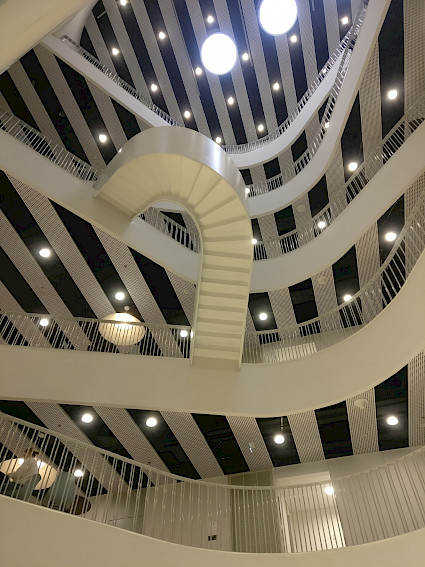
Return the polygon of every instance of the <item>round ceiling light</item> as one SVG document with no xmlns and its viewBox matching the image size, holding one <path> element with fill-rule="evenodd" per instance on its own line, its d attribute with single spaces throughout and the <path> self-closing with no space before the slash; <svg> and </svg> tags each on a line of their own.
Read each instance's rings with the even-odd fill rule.
<svg viewBox="0 0 425 567">
<path fill-rule="evenodd" d="M 263 321 L 266 320 L 267 320 L 268 316 L 267 313 L 262 312 L 262 313 L 259 314 L 259 319 Z"/>
<path fill-rule="evenodd" d="M 322 221 L 319 221 L 317 225 L 320 230 L 324 229 L 327 226 L 325 221 L 324 220 L 320 220 Z"/>
<path fill-rule="evenodd" d="M 208 15 L 206 19 L 207 23 L 211 24 L 214 23 L 215 20 L 213 16 L 212 15 Z"/>
<path fill-rule="evenodd" d="M 74 472 L 74 476 L 78 478 L 80 478 L 84 476 L 84 471 L 80 469 L 76 469 Z"/>
<path fill-rule="evenodd" d="M 283 435 L 281 434 L 276 434 L 274 438 L 274 442 L 277 444 L 281 444 L 284 443 L 285 439 Z"/>
<path fill-rule="evenodd" d="M 98 138 L 101 143 L 105 143 L 107 140 L 107 136 L 104 134 L 100 134 L 98 137 Z"/>
<path fill-rule="evenodd" d="M 195 73 L 197 76 L 201 76 L 203 73 L 203 72 L 202 68 L 198 66 L 198 67 L 195 68 Z"/>
<path fill-rule="evenodd" d="M 348 170 L 351 172 L 355 172 L 358 167 L 358 163 L 356 162 L 350 162 L 348 165 Z"/>
<path fill-rule="evenodd" d="M 141 325 L 138 319 L 126 313 L 112 313 L 104 318 L 99 325 L 99 333 L 108 341 L 118 346 L 126 346 L 136 344 L 142 340 L 146 332 L 145 326 Z"/>
<path fill-rule="evenodd" d="M 333 487 L 334 486 L 329 485 L 324 488 L 324 492 L 329 496 L 333 495 L 335 491 Z"/>
<path fill-rule="evenodd" d="M 184 338 L 188 337 L 189 334 L 187 330 L 184 329 L 180 331 L 180 337 Z"/>
<path fill-rule="evenodd" d="M 161 31 L 160 31 L 158 35 L 158 37 L 160 40 L 164 40 L 166 37 L 166 36 L 165 32 Z"/>
<path fill-rule="evenodd" d="M 124 292 L 120 291 L 115 294 L 115 299 L 120 301 L 125 299 L 125 295 Z"/>
<path fill-rule="evenodd" d="M 149 417 L 146 421 L 146 425 L 149 427 L 155 427 L 157 424 L 157 419 L 154 417 Z"/>
<path fill-rule="evenodd" d="M 217 144 L 221 144 L 222 142 L 222 138 L 219 136 L 218 135 L 215 139 L 215 141 Z"/>
<path fill-rule="evenodd" d="M 201 50 L 201 58 L 204 66 L 211 72 L 219 75 L 227 73 L 232 69 L 236 62 L 237 56 L 236 46 L 233 40 L 227 35 L 220 33 L 216 33 L 209 36 L 204 43 Z"/>
<path fill-rule="evenodd" d="M 93 420 L 93 415 L 89 413 L 85 413 L 81 418 L 81 422 L 82 421 L 85 423 L 91 423 Z"/>
<path fill-rule="evenodd" d="M 250 187 L 245 187 L 245 194 L 248 195 L 249 195 L 250 191 Z"/>
<path fill-rule="evenodd" d="M 341 18 L 341 21 L 342 25 L 347 25 L 349 23 L 349 19 L 348 16 L 345 16 Z"/>
<path fill-rule="evenodd" d="M 277 82 L 276 81 L 273 85 L 273 90 L 275 91 L 279 91 L 280 89 L 280 84 Z"/>
<path fill-rule="evenodd" d="M 158 86 L 154 83 L 152 83 L 150 88 L 152 92 L 156 92 L 158 90 Z"/>
<path fill-rule="evenodd" d="M 111 51 L 112 53 L 112 55 L 116 56 L 120 53 L 119 49 L 118 49 L 115 47 L 113 47 Z"/>
<path fill-rule="evenodd" d="M 395 89 L 391 89 L 393 90 L 388 91 L 387 96 L 389 100 L 394 100 L 396 99 L 398 95 L 398 91 Z"/>
<path fill-rule="evenodd" d="M 231 97 L 228 97 L 227 102 L 229 105 L 233 105 L 235 101 L 234 97 L 233 96 L 229 96 Z"/>
<path fill-rule="evenodd" d="M 399 422 L 398 418 L 394 416 L 389 416 L 386 421 L 387 421 L 387 424 L 393 426 L 398 424 Z"/>
<path fill-rule="evenodd" d="M 187 111 L 184 111 L 184 116 L 187 120 L 188 119 L 191 117 L 191 112 L 189 110 L 185 110 Z"/>
<path fill-rule="evenodd" d="M 350 301 L 352 298 L 353 297 L 349 294 L 345 294 L 343 297 L 343 301 L 346 302 Z"/>
<path fill-rule="evenodd" d="M 249 54 L 246 52 L 245 51 L 242 55 L 242 60 L 244 61 L 248 61 L 249 59 Z"/>
<path fill-rule="evenodd" d="M 44 327 L 48 326 L 49 322 L 50 321 L 46 318 L 44 318 L 40 319 L 40 323 L 39 321 L 40 326 Z"/>
<path fill-rule="evenodd" d="M 263 132 L 264 130 L 264 126 L 263 124 L 259 124 L 257 127 L 257 129 L 259 132 Z"/>
<path fill-rule="evenodd" d="M 297 43 L 298 39 L 298 36 L 295 34 L 291 36 L 290 39 L 291 43 Z"/>
<path fill-rule="evenodd" d="M 390 231 L 385 234 L 385 240 L 389 242 L 392 242 L 396 240 L 397 236 L 398 235 L 394 232 Z"/>
<path fill-rule="evenodd" d="M 271 35 L 280 35 L 285 33 L 293 27 L 297 18 L 297 6 L 295 0 L 263 0 L 260 5 L 259 12 L 259 20 L 261 25 L 265 32 Z"/>
<path fill-rule="evenodd" d="M 46 258 L 50 257 L 51 253 L 50 249 L 44 248 L 40 250 L 39 251 L 39 255 L 44 258 Z"/>
<path fill-rule="evenodd" d="M 251 242 L 252 242 L 253 245 L 257 244 L 257 239 L 256 238 L 252 238 Z"/>
</svg>

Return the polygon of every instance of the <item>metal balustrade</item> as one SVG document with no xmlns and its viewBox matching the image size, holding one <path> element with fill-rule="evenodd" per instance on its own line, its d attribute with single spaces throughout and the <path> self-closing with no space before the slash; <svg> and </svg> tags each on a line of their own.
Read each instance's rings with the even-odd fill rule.
<svg viewBox="0 0 425 567">
<path fill-rule="evenodd" d="M 421 196 L 383 264 L 375 276 L 348 301 L 343 302 L 337 308 L 304 323 L 280 329 L 246 333 L 242 361 L 246 363 L 276 363 L 308 356 L 342 341 L 371 321 L 395 298 L 402 288 L 412 268 L 425 248 L 425 192 L 422 188 Z"/>
<path fill-rule="evenodd" d="M 43 314 L 35 314 L 19 313 L 11 314 L 0 313 L 0 339 L 3 344 L 14 346 L 24 346 L 96 352 L 139 355 L 144 356 L 159 356 L 179 358 L 189 358 L 191 341 L 193 334 L 190 327 L 171 325 L 163 325 L 117 321 L 106 318 L 101 320 L 84 318 L 69 318 Z"/>
<path fill-rule="evenodd" d="M 339 215 L 346 207 L 365 187 L 381 168 L 402 146 L 409 136 L 421 125 L 425 118 L 425 97 L 423 96 L 407 110 L 405 114 L 375 148 L 325 207 L 310 220 L 291 231 L 276 238 L 258 240 L 254 247 L 254 260 L 262 260 L 280 256 L 293 251 L 321 234 Z"/>
<path fill-rule="evenodd" d="M 305 483 L 293 486 L 241 486 L 233 484 L 239 477 L 227 477 L 219 484 L 186 478 L 162 471 L 39 426 L 0 413 L 0 494 L 40 506 L 177 544 L 200 548 L 239 552 L 262 553 L 292 553 L 335 549 L 389 538 L 425 527 L 425 449 L 421 448 L 403 457 L 374 469 L 317 483 Z M 23 484 L 9 482 L 9 474 L 15 474 L 23 459 L 34 460 L 34 474 Z M 256 473 L 249 473 L 250 481 L 255 483 Z M 33 457 L 27 455 L 29 451 L 39 453 Z"/>
<path fill-rule="evenodd" d="M 167 216 L 157 209 L 153 208 L 150 208 L 139 216 L 140 218 L 161 232 L 169 236 L 180 244 L 193 251 L 198 254 L 201 249 L 200 238 L 199 233 L 188 229 Z"/>
<path fill-rule="evenodd" d="M 15 116 L 0 108 L 0 128 L 21 142 L 30 147 L 38 153 L 71 174 L 85 181 L 94 181 L 98 179 L 100 171 L 85 162 L 68 151 L 64 146 L 46 138 L 46 137 L 26 123 Z"/>
</svg>

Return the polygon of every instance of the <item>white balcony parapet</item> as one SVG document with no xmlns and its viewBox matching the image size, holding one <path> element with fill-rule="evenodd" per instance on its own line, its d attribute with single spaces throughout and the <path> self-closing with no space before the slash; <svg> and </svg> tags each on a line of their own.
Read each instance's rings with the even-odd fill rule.
<svg viewBox="0 0 425 567">
<path fill-rule="evenodd" d="M 247 553 L 277 554 L 321 551 L 361 545 L 412 532 L 425 526 L 424 500 L 425 496 L 425 449 L 421 448 L 376 468 L 322 482 L 304 483 L 288 487 L 266 486 L 242 486 L 193 480 L 156 469 L 53 431 L 0 413 L 1 471 L 0 494 L 38 506 L 87 519 L 172 543 L 198 548 Z M 38 451 L 39 472 L 22 484 L 9 483 L 7 474 L 18 469 L 18 460 L 28 448 Z"/>
</svg>

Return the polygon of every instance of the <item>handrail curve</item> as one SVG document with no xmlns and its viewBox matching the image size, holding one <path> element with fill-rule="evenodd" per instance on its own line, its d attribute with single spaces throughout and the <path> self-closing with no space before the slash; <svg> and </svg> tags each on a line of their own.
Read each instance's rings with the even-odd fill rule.
<svg viewBox="0 0 425 567">
<path fill-rule="evenodd" d="M 208 482 L 179 476 L 119 455 L 49 429 L 0 413 L 0 458 L 3 476 L 0 482 L 0 494 L 66 513 L 80 515 L 85 518 L 159 539 L 193 547 L 239 552 L 264 553 L 292 553 L 333 549 L 378 541 L 420 529 L 425 525 L 424 501 L 425 491 L 425 448 L 421 447 L 388 463 L 354 474 L 331 478 L 327 481 L 297 484 L 290 486 L 275 486 L 271 479 L 270 485 L 245 486 L 233 484 L 233 476 L 228 484 Z M 38 473 L 23 484 L 9 482 L 8 477 L 18 469 L 18 458 L 29 449 L 38 451 Z"/>
</svg>

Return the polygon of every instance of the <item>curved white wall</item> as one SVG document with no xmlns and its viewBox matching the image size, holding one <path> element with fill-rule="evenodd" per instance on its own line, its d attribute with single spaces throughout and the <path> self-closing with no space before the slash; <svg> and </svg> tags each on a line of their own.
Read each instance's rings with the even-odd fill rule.
<svg viewBox="0 0 425 567">
<path fill-rule="evenodd" d="M 128 567 L 138 567 L 145 565 L 156 567 L 185 567 L 196 565 L 207 567 L 257 567 L 262 564 L 271 567 L 355 567 L 362 565 L 378 567 L 418 567 L 423 564 L 425 548 L 425 529 L 420 530 L 379 542 L 327 551 L 293 554 L 261 554 L 239 553 L 205 550 L 169 543 L 51 510 L 46 509 L 0 495 L 0 527 L 2 535 L 1 554 L 3 563 L 7 565 L 38 567 L 88 565 L 92 567 L 114 567 L 121 565 Z"/>
<path fill-rule="evenodd" d="M 67 0 L 63 3 L 56 0 L 6 0 L 0 3 L 0 75 L 12 64 L 46 36 L 88 4 L 88 0 Z"/>
<path fill-rule="evenodd" d="M 287 415 L 334 404 L 373 387 L 395 373 L 425 347 L 425 302 L 417 299 L 422 297 L 425 280 L 425 254 L 422 254 L 401 292 L 373 321 L 345 341 L 307 357 L 279 364 L 243 364 L 239 372 L 219 369 L 212 364 L 207 368 L 195 368 L 183 359 L 115 355 L 111 354 L 0 346 L 3 376 L 2 399 L 36 400 L 87 405 L 114 406 L 226 415 L 265 416 Z"/>
</svg>

